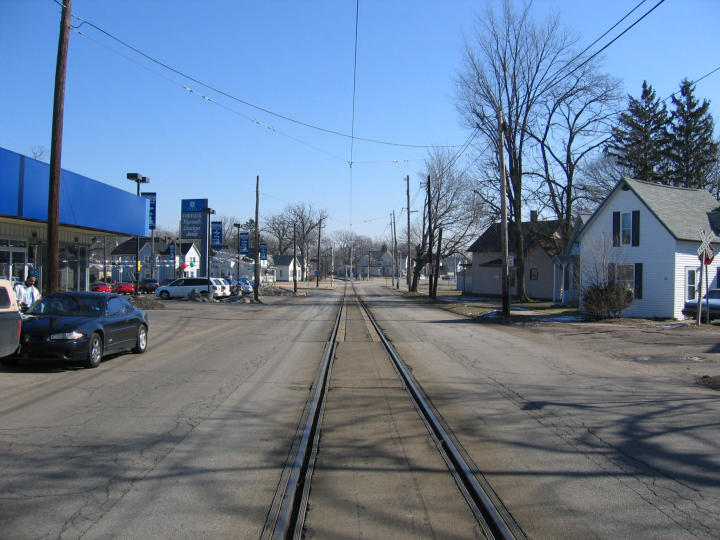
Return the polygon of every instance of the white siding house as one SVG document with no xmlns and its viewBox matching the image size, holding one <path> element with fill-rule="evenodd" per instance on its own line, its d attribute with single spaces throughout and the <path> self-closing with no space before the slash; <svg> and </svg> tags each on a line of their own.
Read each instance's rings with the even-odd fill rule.
<svg viewBox="0 0 720 540">
<path fill-rule="evenodd" d="M 580 290 L 608 278 L 626 282 L 636 296 L 630 306 L 622 314 L 628 317 L 670 318 L 681 319 L 685 301 L 697 296 L 697 283 L 700 271 L 700 263 L 697 252 L 700 242 L 699 229 L 714 234 L 713 223 L 720 223 L 720 214 L 716 213 L 720 205 L 707 190 L 680 188 L 626 179 L 619 182 L 590 219 L 578 235 L 580 264 Z M 717 259 L 709 266 L 710 288 L 717 288 Z"/>
</svg>

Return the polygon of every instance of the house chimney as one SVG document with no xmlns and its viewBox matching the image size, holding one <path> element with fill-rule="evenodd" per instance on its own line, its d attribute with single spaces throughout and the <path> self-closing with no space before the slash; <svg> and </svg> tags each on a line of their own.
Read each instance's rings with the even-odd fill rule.
<svg viewBox="0 0 720 540">
<path fill-rule="evenodd" d="M 535 222 L 537 222 L 538 214 L 537 210 L 531 210 L 530 213 L 530 221 L 534 223 Z"/>
</svg>

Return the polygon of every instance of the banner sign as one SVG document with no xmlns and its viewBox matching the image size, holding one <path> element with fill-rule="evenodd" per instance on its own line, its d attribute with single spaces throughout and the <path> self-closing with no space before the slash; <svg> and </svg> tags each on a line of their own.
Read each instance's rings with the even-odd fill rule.
<svg viewBox="0 0 720 540">
<path fill-rule="evenodd" d="M 222 248 L 222 221 L 211 221 L 211 248 L 216 249 Z"/>
<path fill-rule="evenodd" d="M 241 232 L 240 235 L 240 248 L 239 252 L 242 254 L 248 254 L 249 252 L 249 233 L 247 232 Z"/>
<path fill-rule="evenodd" d="M 260 243 L 260 260 L 267 260 L 267 244 L 265 243 Z"/>
<path fill-rule="evenodd" d="M 173 260 L 173 262 L 176 256 L 175 249 L 175 243 L 171 243 L 169 247 L 169 258 Z"/>
<path fill-rule="evenodd" d="M 181 236 L 184 238 L 203 238 L 203 211 L 207 206 L 207 199 L 183 199 L 181 202 Z"/>
<path fill-rule="evenodd" d="M 149 229 L 152 230 L 156 229 L 156 192 L 144 192 L 140 195 L 150 200 L 149 211 Z"/>
</svg>

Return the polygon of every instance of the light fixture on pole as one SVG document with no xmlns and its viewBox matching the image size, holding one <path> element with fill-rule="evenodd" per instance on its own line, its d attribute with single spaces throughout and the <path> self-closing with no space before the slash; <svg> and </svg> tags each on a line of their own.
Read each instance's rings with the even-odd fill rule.
<svg viewBox="0 0 720 540">
<path fill-rule="evenodd" d="M 139 294 L 139 276 L 141 265 L 139 256 L 140 250 L 140 236 L 136 235 L 136 248 L 135 271 L 135 295 Z M 140 197 L 140 183 L 149 183 L 149 178 L 141 175 L 138 173 L 127 173 L 127 179 L 135 182 L 137 186 L 137 196 Z"/>
</svg>

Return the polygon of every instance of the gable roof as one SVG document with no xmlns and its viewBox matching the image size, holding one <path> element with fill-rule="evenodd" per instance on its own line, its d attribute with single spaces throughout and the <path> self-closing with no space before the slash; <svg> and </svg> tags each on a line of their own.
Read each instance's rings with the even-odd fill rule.
<svg viewBox="0 0 720 540">
<path fill-rule="evenodd" d="M 523 235 L 525 250 L 534 245 L 538 245 L 551 257 L 563 252 L 567 240 L 561 232 L 562 220 L 548 220 L 546 221 L 531 221 L 522 223 Z M 501 223 L 494 223 L 468 248 L 468 252 L 498 252 L 502 251 L 501 234 Z M 508 243 L 509 251 L 513 253 L 516 241 L 515 227 L 508 225 Z"/>
<path fill-rule="evenodd" d="M 135 255 L 137 248 L 137 239 L 134 237 L 120 244 L 114 249 L 112 250 L 111 255 Z M 163 253 L 167 252 L 168 246 L 163 238 L 154 238 L 154 251 L 157 253 Z M 140 237 L 140 249 L 144 249 L 145 245 L 150 244 L 151 237 Z"/>
<path fill-rule="evenodd" d="M 680 240 L 699 241 L 698 234 L 698 229 L 710 230 L 714 235 L 720 233 L 720 203 L 706 189 L 683 188 L 624 178 L 618 182 L 612 191 L 594 213 L 580 234 L 585 231 L 602 209 L 618 190 L 630 190 L 639 198 L 675 239 Z"/>
<path fill-rule="evenodd" d="M 273 255 L 273 263 L 277 266 L 288 266 L 292 263 L 293 255 Z M 303 259 L 301 255 L 296 257 L 298 265 L 302 265 Z"/>
</svg>

